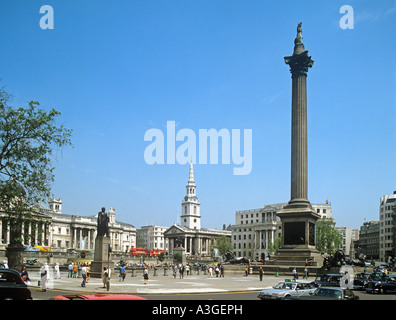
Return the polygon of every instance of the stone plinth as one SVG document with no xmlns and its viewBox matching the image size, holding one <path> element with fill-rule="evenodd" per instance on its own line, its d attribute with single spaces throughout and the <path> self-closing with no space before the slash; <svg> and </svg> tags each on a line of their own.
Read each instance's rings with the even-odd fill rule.
<svg viewBox="0 0 396 320">
<path fill-rule="evenodd" d="M 186 258 L 185 251 L 184 247 L 180 246 L 181 247 L 177 247 L 173 249 L 174 254 L 177 253 L 181 254 L 182 258 L 182 264 L 185 265 L 186 265 L 187 261 Z"/>
<path fill-rule="evenodd" d="M 113 264 L 111 260 L 111 254 L 109 251 L 110 244 L 111 242 L 109 237 L 105 236 L 98 236 L 95 240 L 95 244 L 94 261 L 91 262 L 91 269 L 90 274 L 92 278 L 101 278 L 104 267 L 112 269 Z"/>
</svg>

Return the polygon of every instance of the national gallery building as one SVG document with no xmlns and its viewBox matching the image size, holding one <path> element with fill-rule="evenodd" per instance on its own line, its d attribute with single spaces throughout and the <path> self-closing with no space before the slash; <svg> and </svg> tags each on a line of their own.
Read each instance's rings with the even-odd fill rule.
<svg viewBox="0 0 396 320">
<path fill-rule="evenodd" d="M 52 252 L 64 253 L 76 251 L 90 251 L 94 250 L 94 245 L 97 232 L 97 215 L 91 216 L 85 216 L 71 215 L 62 213 L 62 200 L 53 198 L 48 201 L 48 207 L 41 205 L 37 206 L 38 211 L 35 215 L 34 221 L 22 224 L 22 234 L 30 237 L 21 236 L 24 246 L 34 246 L 38 245 L 47 248 Z M 110 208 L 108 212 L 110 237 L 113 252 L 126 252 L 136 244 L 136 228 L 132 225 L 117 221 L 114 208 Z M 5 251 L 7 246 L 10 242 L 10 229 L 6 220 L 2 218 L 5 214 L 0 212 L 0 251 Z"/>
</svg>

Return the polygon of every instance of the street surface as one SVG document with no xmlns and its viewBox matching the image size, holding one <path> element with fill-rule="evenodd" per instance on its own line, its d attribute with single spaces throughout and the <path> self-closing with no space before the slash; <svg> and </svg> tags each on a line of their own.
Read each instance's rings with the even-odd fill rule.
<svg viewBox="0 0 396 320">
<path fill-rule="evenodd" d="M 131 273 L 127 274 L 125 281 L 119 281 L 118 273 L 113 274 L 110 284 L 109 292 L 104 287 L 101 279 L 90 279 L 85 287 L 81 287 L 82 278 L 67 278 L 67 273 L 61 273 L 61 279 L 56 279 L 50 278 L 47 283 L 47 292 L 42 292 L 40 287 L 37 286 L 39 278 L 38 273 L 32 272 L 29 274 L 31 281 L 30 289 L 34 300 L 47 300 L 58 295 L 77 294 L 120 293 L 137 295 L 152 300 L 254 300 L 258 301 L 257 295 L 260 290 L 270 288 L 280 282 L 285 280 L 285 277 L 277 277 L 270 275 L 264 276 L 262 282 L 257 275 L 250 275 L 246 278 L 243 274 L 237 275 L 229 275 L 226 273 L 224 278 L 210 278 L 205 274 L 184 276 L 181 280 L 178 276 L 176 279 L 171 275 L 165 276 L 161 274 L 154 276 L 150 273 L 148 284 L 144 285 L 141 273 L 135 277 L 131 277 Z M 364 291 L 360 291 L 354 290 L 354 293 L 359 296 L 360 300 L 396 300 L 396 294 L 369 294 Z M 313 281 L 314 277 L 310 277 L 307 281 Z"/>
</svg>

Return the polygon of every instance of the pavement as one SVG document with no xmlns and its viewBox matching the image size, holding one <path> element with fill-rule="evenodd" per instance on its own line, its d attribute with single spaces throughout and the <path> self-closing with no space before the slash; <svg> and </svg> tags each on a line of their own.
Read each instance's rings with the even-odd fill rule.
<svg viewBox="0 0 396 320">
<path fill-rule="evenodd" d="M 132 277 L 131 271 L 128 270 L 127 275 L 124 281 L 119 281 L 119 272 L 116 271 L 111 277 L 109 290 L 103 287 L 102 279 L 94 278 L 91 277 L 85 287 L 81 287 L 82 278 L 67 278 L 67 272 L 61 272 L 61 279 L 54 279 L 52 272 L 50 270 L 50 278 L 47 282 L 47 289 L 54 289 L 76 291 L 91 293 L 112 293 L 139 294 L 178 294 L 235 292 L 246 291 L 257 291 L 272 287 L 281 281 L 285 280 L 285 277 L 277 277 L 273 275 L 264 275 L 263 280 L 259 281 L 259 276 L 254 274 L 246 277 L 242 274 L 226 273 L 224 277 L 209 277 L 201 271 L 200 274 L 185 275 L 183 279 L 173 277 L 171 271 L 166 276 L 160 271 L 155 277 L 152 270 L 149 273 L 149 279 L 147 284 L 144 284 L 142 273 L 138 273 L 137 276 Z M 31 280 L 30 287 L 38 287 L 38 281 L 40 278 L 38 271 L 30 271 L 29 276 Z M 310 277 L 306 281 L 313 281 L 314 277 Z M 291 276 L 286 278 L 291 279 Z"/>
</svg>

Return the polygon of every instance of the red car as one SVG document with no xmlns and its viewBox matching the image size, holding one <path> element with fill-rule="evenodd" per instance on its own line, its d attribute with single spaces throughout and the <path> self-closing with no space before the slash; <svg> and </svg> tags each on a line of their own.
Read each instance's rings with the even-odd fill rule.
<svg viewBox="0 0 396 320">
<path fill-rule="evenodd" d="M 147 300 L 145 298 L 133 295 L 125 294 L 79 294 L 75 295 L 64 295 L 52 297 L 50 300 Z"/>
</svg>

